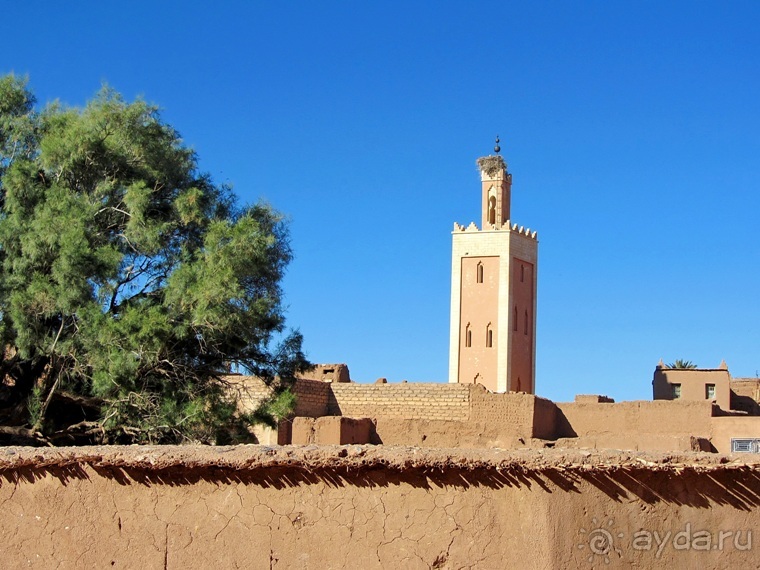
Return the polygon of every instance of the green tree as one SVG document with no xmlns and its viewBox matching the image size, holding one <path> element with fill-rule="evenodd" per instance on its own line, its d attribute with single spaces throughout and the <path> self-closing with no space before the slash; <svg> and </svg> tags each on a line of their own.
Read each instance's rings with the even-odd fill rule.
<svg viewBox="0 0 760 570">
<path fill-rule="evenodd" d="M 699 367 L 694 363 L 689 360 L 677 359 L 675 362 L 668 364 L 667 367 L 673 369 L 695 369 Z"/>
<path fill-rule="evenodd" d="M 226 442 L 246 438 L 246 424 L 255 418 L 241 414 L 222 377 L 233 367 L 259 376 L 273 388 L 274 399 L 256 413 L 258 419 L 292 401 L 287 390 L 296 372 L 308 366 L 301 349 L 301 334 L 285 331 L 280 282 L 291 255 L 286 224 L 268 204 L 239 207 L 228 186 L 215 185 L 207 174 L 199 172 L 195 154 L 183 145 L 178 133 L 161 120 L 157 108 L 140 100 L 128 103 L 106 86 L 82 110 L 53 104 L 38 112 L 25 80 L 12 75 L 0 78 L 0 331 L 4 347 L 0 393 L 0 423 L 42 440 L 71 442 L 75 432 L 110 442 Z"/>
</svg>

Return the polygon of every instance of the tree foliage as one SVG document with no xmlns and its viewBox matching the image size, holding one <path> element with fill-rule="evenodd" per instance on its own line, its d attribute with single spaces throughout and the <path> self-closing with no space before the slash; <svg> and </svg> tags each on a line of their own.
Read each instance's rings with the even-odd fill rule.
<svg viewBox="0 0 760 570">
<path fill-rule="evenodd" d="M 280 282 L 292 254 L 283 218 L 265 203 L 241 208 L 228 187 L 214 184 L 208 175 L 199 172 L 195 153 L 183 145 L 178 133 L 162 120 L 156 107 L 139 100 L 129 103 L 106 86 L 81 110 L 53 104 L 38 112 L 25 80 L 12 75 L 0 78 L 0 334 L 4 347 L 0 393 L 0 424 L 16 426 L 48 441 L 71 441 L 76 429 L 109 441 L 171 442 L 190 441 L 234 441 L 246 436 L 245 425 L 254 417 L 242 415 L 221 378 L 233 366 L 253 373 L 272 385 L 277 402 L 291 401 L 284 394 L 296 371 L 306 367 L 299 332 L 285 333 Z M 257 416 L 283 407 L 269 403 Z"/>
<path fill-rule="evenodd" d="M 678 359 L 671 363 L 666 366 L 672 369 L 694 369 L 698 368 L 697 364 L 696 364 L 689 360 Z"/>
</svg>

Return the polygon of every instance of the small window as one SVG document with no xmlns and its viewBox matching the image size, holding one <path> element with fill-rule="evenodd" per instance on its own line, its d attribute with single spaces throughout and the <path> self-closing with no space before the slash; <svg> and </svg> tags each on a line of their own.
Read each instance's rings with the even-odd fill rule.
<svg viewBox="0 0 760 570">
<path fill-rule="evenodd" d="M 680 399 L 681 397 L 681 384 L 672 384 L 672 398 L 675 399 Z"/>
<path fill-rule="evenodd" d="M 465 347 L 471 347 L 472 337 L 472 333 L 470 329 L 470 324 L 468 323 L 466 327 L 465 336 Z"/>
<path fill-rule="evenodd" d="M 744 453 L 756 453 L 760 452 L 760 439 L 756 438 L 731 438 L 731 452 L 733 453 L 737 452 Z"/>
<path fill-rule="evenodd" d="M 486 334 L 486 347 L 490 347 L 489 348 L 493 346 L 493 332 L 491 328 L 490 323 L 487 327 Z"/>
<path fill-rule="evenodd" d="M 751 453 L 753 450 L 753 439 L 745 439 L 731 438 L 731 453 L 738 452 Z"/>
<path fill-rule="evenodd" d="M 483 266 L 481 262 L 479 262 L 477 266 L 477 274 L 476 279 L 477 283 L 483 283 L 484 281 L 484 270 Z"/>
<path fill-rule="evenodd" d="M 527 335 L 528 333 L 528 314 L 527 310 L 525 310 L 524 321 L 524 334 Z"/>
<path fill-rule="evenodd" d="M 517 331 L 518 329 L 518 311 L 516 305 L 514 308 L 513 327 L 513 331 Z"/>
<path fill-rule="evenodd" d="M 705 387 L 705 395 L 706 399 L 710 400 L 715 399 L 715 384 L 706 384 Z"/>
</svg>

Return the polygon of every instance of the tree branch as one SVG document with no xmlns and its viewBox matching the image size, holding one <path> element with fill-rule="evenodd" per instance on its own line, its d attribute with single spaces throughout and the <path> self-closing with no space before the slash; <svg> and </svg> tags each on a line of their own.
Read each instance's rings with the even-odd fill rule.
<svg viewBox="0 0 760 570">
<path fill-rule="evenodd" d="M 61 376 L 61 371 L 57 370 L 57 360 L 54 351 L 61 334 L 64 328 L 66 317 L 62 315 L 60 327 L 51 347 L 50 351 L 51 355 L 51 363 L 50 361 L 51 372 L 56 374 L 55 380 L 43 404 L 40 409 L 39 417 L 35 423 L 34 429 L 39 429 L 43 422 L 46 412 L 54 394 L 60 382 Z"/>
</svg>

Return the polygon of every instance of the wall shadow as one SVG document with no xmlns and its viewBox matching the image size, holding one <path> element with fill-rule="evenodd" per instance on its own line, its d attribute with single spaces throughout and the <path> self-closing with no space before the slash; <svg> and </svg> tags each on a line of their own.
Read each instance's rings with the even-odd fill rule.
<svg viewBox="0 0 760 570">
<path fill-rule="evenodd" d="M 577 437 L 577 433 L 573 428 L 570 422 L 560 407 L 555 405 L 556 412 L 555 413 L 555 435 L 554 439 L 561 438 L 566 438 Z"/>
<path fill-rule="evenodd" d="M 730 390 L 730 404 L 731 410 L 741 411 L 747 413 L 748 415 L 755 416 L 760 415 L 760 405 L 752 397 L 737 394 L 734 390 Z"/>
<path fill-rule="evenodd" d="M 89 480 L 93 471 L 99 476 L 125 486 L 183 486 L 206 482 L 222 485 L 250 485 L 278 489 L 323 483 L 334 488 L 346 487 L 377 488 L 406 485 L 424 489 L 441 488 L 467 489 L 473 487 L 496 489 L 507 487 L 542 493 L 585 493 L 592 487 L 602 492 L 613 501 L 622 502 L 636 498 L 648 504 L 664 503 L 704 508 L 716 505 L 728 505 L 738 510 L 749 511 L 760 506 L 760 473 L 749 467 L 700 471 L 686 467 L 679 470 L 654 470 L 646 468 L 618 468 L 603 470 L 590 470 L 547 468 L 539 470 L 523 470 L 519 465 L 500 469 L 492 467 L 455 465 L 431 468 L 423 466 L 387 464 L 382 460 L 369 460 L 350 467 L 306 467 L 293 460 L 292 464 L 246 469 L 208 466 L 198 467 L 177 466 L 163 469 L 148 469 L 137 467 L 76 464 L 38 468 L 28 467 L 7 470 L 0 473 L 0 485 L 31 483 L 49 475 L 65 486 L 72 480 Z"/>
</svg>

